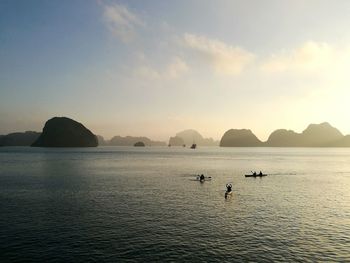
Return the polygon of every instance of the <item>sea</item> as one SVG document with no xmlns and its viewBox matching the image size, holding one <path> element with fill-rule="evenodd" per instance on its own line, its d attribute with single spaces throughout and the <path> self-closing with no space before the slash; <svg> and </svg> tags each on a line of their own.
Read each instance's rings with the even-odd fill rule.
<svg viewBox="0 0 350 263">
<path fill-rule="evenodd" d="M 350 262 L 350 149 L 344 148 L 237 148 L 199 147 L 195 150 L 181 147 L 117 147 L 71 148 L 0 147 L 0 262 Z M 246 178 L 245 174 L 260 170 L 269 175 L 261 178 Z M 225 199 L 225 190 L 228 183 L 233 185 L 233 194 Z M 200 183 L 195 177 L 201 173 L 211 179 Z"/>
</svg>

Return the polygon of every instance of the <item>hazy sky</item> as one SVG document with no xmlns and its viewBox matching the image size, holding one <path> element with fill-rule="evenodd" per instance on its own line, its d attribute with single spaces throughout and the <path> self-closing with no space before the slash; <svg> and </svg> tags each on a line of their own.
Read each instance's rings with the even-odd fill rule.
<svg viewBox="0 0 350 263">
<path fill-rule="evenodd" d="M 265 140 L 272 131 L 278 128 L 286 128 L 300 132 L 310 123 L 329 122 L 346 134 L 350 134 L 350 89 L 350 1 L 332 0 L 249 1 L 161 0 L 149 1 L 60 0 L 32 1 L 14 0 L 0 0 L 0 134 L 28 130 L 41 130 L 46 120 L 54 116 L 66 116 L 80 121 L 94 132 L 109 138 L 114 135 L 144 135 L 154 139 L 166 140 L 178 131 L 189 128 L 197 129 L 204 136 L 219 139 L 228 128 L 250 128 L 260 139 Z"/>
</svg>

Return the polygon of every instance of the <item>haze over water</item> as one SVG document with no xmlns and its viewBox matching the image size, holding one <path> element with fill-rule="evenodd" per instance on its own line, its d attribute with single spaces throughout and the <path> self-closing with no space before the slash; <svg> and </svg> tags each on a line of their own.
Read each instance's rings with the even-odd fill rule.
<svg viewBox="0 0 350 263">
<path fill-rule="evenodd" d="M 15 147 L 1 147 L 0 152 L 0 248 L 2 262 L 38 261 L 105 261 L 109 262 L 128 261 L 207 261 L 218 262 L 239 260 L 267 262 L 276 261 L 346 261 L 350 259 L 350 149 L 264 148 L 200 148 L 193 150 L 186 148 L 149 147 L 144 148 L 124 147 L 103 147 L 84 149 L 54 149 Z M 270 175 L 260 179 L 243 177 L 252 170 L 262 170 Z M 233 196 L 224 200 L 225 183 L 233 183 Z M 195 181 L 195 175 L 201 173 L 211 176 L 213 180 L 202 183 Z"/>
</svg>

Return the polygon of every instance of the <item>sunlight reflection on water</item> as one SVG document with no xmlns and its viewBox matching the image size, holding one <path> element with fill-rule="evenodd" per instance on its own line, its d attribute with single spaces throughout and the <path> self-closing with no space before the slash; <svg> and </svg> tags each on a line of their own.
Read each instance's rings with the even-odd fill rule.
<svg viewBox="0 0 350 263">
<path fill-rule="evenodd" d="M 200 148 L 193 150 L 185 148 L 161 148 L 104 147 L 93 149 L 48 149 L 17 147 L 10 148 L 4 147 L 0 149 L 0 245 L 1 257 L 10 261 L 30 260 L 35 261 L 112 261 L 124 260 L 143 261 L 231 261 L 235 260 L 268 262 L 275 261 L 348 261 L 350 257 L 350 149 L 312 149 L 256 148 Z M 270 175 L 263 178 L 245 178 L 244 174 L 252 170 L 262 170 Z M 211 181 L 201 183 L 194 181 L 195 175 L 202 173 L 213 177 Z M 233 183 L 233 196 L 224 200 L 225 183 Z"/>
</svg>

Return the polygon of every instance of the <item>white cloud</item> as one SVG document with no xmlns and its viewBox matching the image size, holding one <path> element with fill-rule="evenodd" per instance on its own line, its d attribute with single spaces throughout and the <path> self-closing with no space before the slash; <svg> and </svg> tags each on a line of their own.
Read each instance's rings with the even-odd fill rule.
<svg viewBox="0 0 350 263">
<path fill-rule="evenodd" d="M 218 40 L 208 38 L 203 36 L 199 36 L 192 34 L 186 33 L 183 38 L 183 44 L 188 48 L 196 52 L 197 56 L 211 65 L 216 71 L 218 73 L 226 75 L 237 75 L 241 73 L 246 66 L 250 63 L 254 61 L 255 56 L 251 53 L 241 48 L 229 45 L 225 43 Z"/>
<path fill-rule="evenodd" d="M 118 4 L 113 4 L 111 5 L 104 5 L 104 18 L 106 22 L 108 27 L 113 34 L 124 42 L 128 42 L 132 40 L 135 36 L 136 32 L 136 28 L 144 25 L 143 21 L 135 14 L 131 12 L 128 8 L 122 5 Z"/>
<path fill-rule="evenodd" d="M 334 47 L 326 43 L 319 43 L 311 41 L 306 42 L 299 47 L 293 50 L 285 51 L 278 54 L 273 55 L 265 60 L 262 64 L 261 69 L 265 72 L 273 73 L 280 72 L 290 71 L 301 72 L 316 72 L 326 68 L 330 66 L 333 67 L 335 62 L 337 65 L 337 60 L 340 59 L 338 52 Z"/>
<path fill-rule="evenodd" d="M 169 80 L 178 78 L 185 74 L 185 73 L 189 71 L 189 68 L 185 61 L 178 57 L 174 57 L 168 65 L 166 65 L 164 69 L 160 70 L 153 67 L 149 65 L 144 65 L 137 68 L 134 72 L 135 76 L 139 78 L 150 81 Z"/>
<path fill-rule="evenodd" d="M 164 73 L 167 78 L 176 78 L 182 75 L 188 71 L 189 70 L 188 66 L 185 61 L 179 58 L 180 57 L 175 57 L 172 62 L 168 65 Z"/>
</svg>

